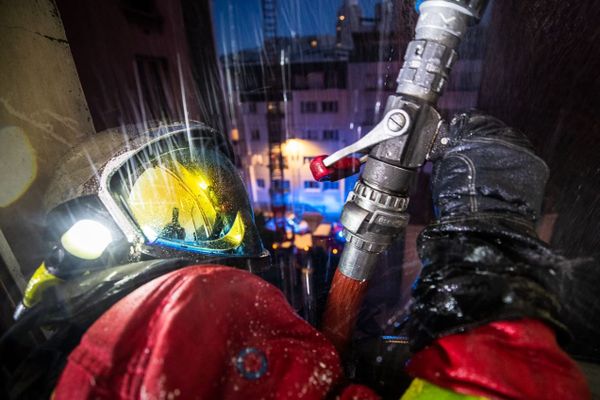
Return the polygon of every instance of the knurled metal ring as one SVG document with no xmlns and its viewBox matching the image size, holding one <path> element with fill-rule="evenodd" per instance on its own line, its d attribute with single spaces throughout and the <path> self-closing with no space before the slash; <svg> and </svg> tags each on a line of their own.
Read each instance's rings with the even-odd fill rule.
<svg viewBox="0 0 600 400">
<path fill-rule="evenodd" d="M 377 204 L 378 207 L 399 212 L 403 212 L 407 210 L 409 202 L 409 199 L 405 197 L 393 196 L 374 189 L 358 181 L 356 184 L 352 192 L 355 196 L 373 203 Z"/>
<path fill-rule="evenodd" d="M 347 245 L 350 244 L 357 249 L 372 253 L 379 253 L 385 250 L 388 246 L 388 244 L 382 244 L 378 243 L 370 242 L 364 240 L 344 229 L 342 234 L 347 241 Z"/>
</svg>

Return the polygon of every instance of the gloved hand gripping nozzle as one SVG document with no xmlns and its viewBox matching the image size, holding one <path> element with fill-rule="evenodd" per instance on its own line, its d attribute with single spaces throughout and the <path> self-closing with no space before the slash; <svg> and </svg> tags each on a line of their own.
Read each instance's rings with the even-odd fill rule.
<svg viewBox="0 0 600 400">
<path fill-rule="evenodd" d="M 326 158 L 317 158 L 311 168 L 317 180 L 339 179 L 341 175 L 336 167 L 354 153 L 364 153 L 369 155 L 360 159 L 366 165 L 344 207 L 341 218 L 347 243 L 342 255 L 338 269 L 344 276 L 359 281 L 367 280 L 371 275 L 379 255 L 402 233 L 408 222 L 406 211 L 409 200 L 408 196 L 417 170 L 423 165 L 429 154 L 436 151 L 436 147 L 444 145 L 445 124 L 435 106 L 446 85 L 450 71 L 457 59 L 457 49 L 469 26 L 479 20 L 487 4 L 487 0 L 422 0 L 417 2 L 417 8 L 420 13 L 414 40 L 410 42 L 406 51 L 404 64 L 397 79 L 398 87 L 395 95 L 389 97 L 386 106 L 384 119 L 362 139 Z"/>
</svg>

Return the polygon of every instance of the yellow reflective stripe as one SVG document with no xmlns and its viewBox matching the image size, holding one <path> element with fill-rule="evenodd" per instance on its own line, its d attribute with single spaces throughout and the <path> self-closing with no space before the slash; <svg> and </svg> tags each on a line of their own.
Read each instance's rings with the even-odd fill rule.
<svg viewBox="0 0 600 400">
<path fill-rule="evenodd" d="M 465 395 L 439 387 L 424 380 L 418 378 L 413 380 L 410 386 L 400 400 L 488 400 L 484 397 Z"/>
<path fill-rule="evenodd" d="M 37 269 L 29 281 L 25 290 L 22 303 L 26 307 L 32 307 L 41 300 L 42 294 L 47 288 L 63 282 L 63 280 L 49 273 L 43 261 L 42 263 Z"/>
</svg>

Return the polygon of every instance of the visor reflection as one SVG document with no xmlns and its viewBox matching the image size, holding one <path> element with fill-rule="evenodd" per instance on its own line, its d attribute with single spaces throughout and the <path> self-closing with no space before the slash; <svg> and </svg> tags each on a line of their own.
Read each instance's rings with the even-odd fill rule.
<svg viewBox="0 0 600 400">
<path fill-rule="evenodd" d="M 188 168 L 174 160 L 169 163 L 148 168 L 140 175 L 133 185 L 126 200 L 129 210 L 149 242 L 185 248 L 194 248 L 207 251 L 236 249 L 242 242 L 245 228 L 240 213 L 229 213 L 216 194 L 211 180 L 197 168 Z"/>
</svg>

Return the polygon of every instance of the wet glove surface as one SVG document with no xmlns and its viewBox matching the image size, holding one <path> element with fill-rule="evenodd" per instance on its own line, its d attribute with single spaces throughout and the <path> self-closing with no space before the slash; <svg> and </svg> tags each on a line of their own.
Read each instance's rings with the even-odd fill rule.
<svg viewBox="0 0 600 400">
<path fill-rule="evenodd" d="M 548 168 L 543 160 L 534 154 L 530 143 L 524 135 L 492 117 L 481 114 L 472 113 L 460 115 L 454 118 L 450 126 L 450 142 L 445 153 L 435 160 L 432 178 L 433 199 L 437 219 L 443 222 L 453 218 L 478 220 L 483 212 L 487 215 L 494 214 L 501 218 L 533 228 L 532 223 L 538 218 L 543 200 L 545 186 L 549 173 Z"/>
<path fill-rule="evenodd" d="M 527 138 L 519 132 L 506 126 L 500 120 L 478 113 L 468 113 L 454 117 L 450 127 L 450 140 L 445 152 L 434 159 L 432 182 L 433 199 L 437 221 L 422 232 L 417 244 L 423 267 L 421 275 L 413 287 L 414 302 L 409 323 L 412 350 L 419 350 L 436 338 L 468 329 L 501 319 L 531 318 L 543 320 L 561 332 L 566 332 L 557 317 L 559 309 L 556 293 L 561 279 L 563 259 L 555 255 L 535 234 L 534 224 L 539 216 L 548 174 L 546 163 L 534 154 Z"/>
</svg>

